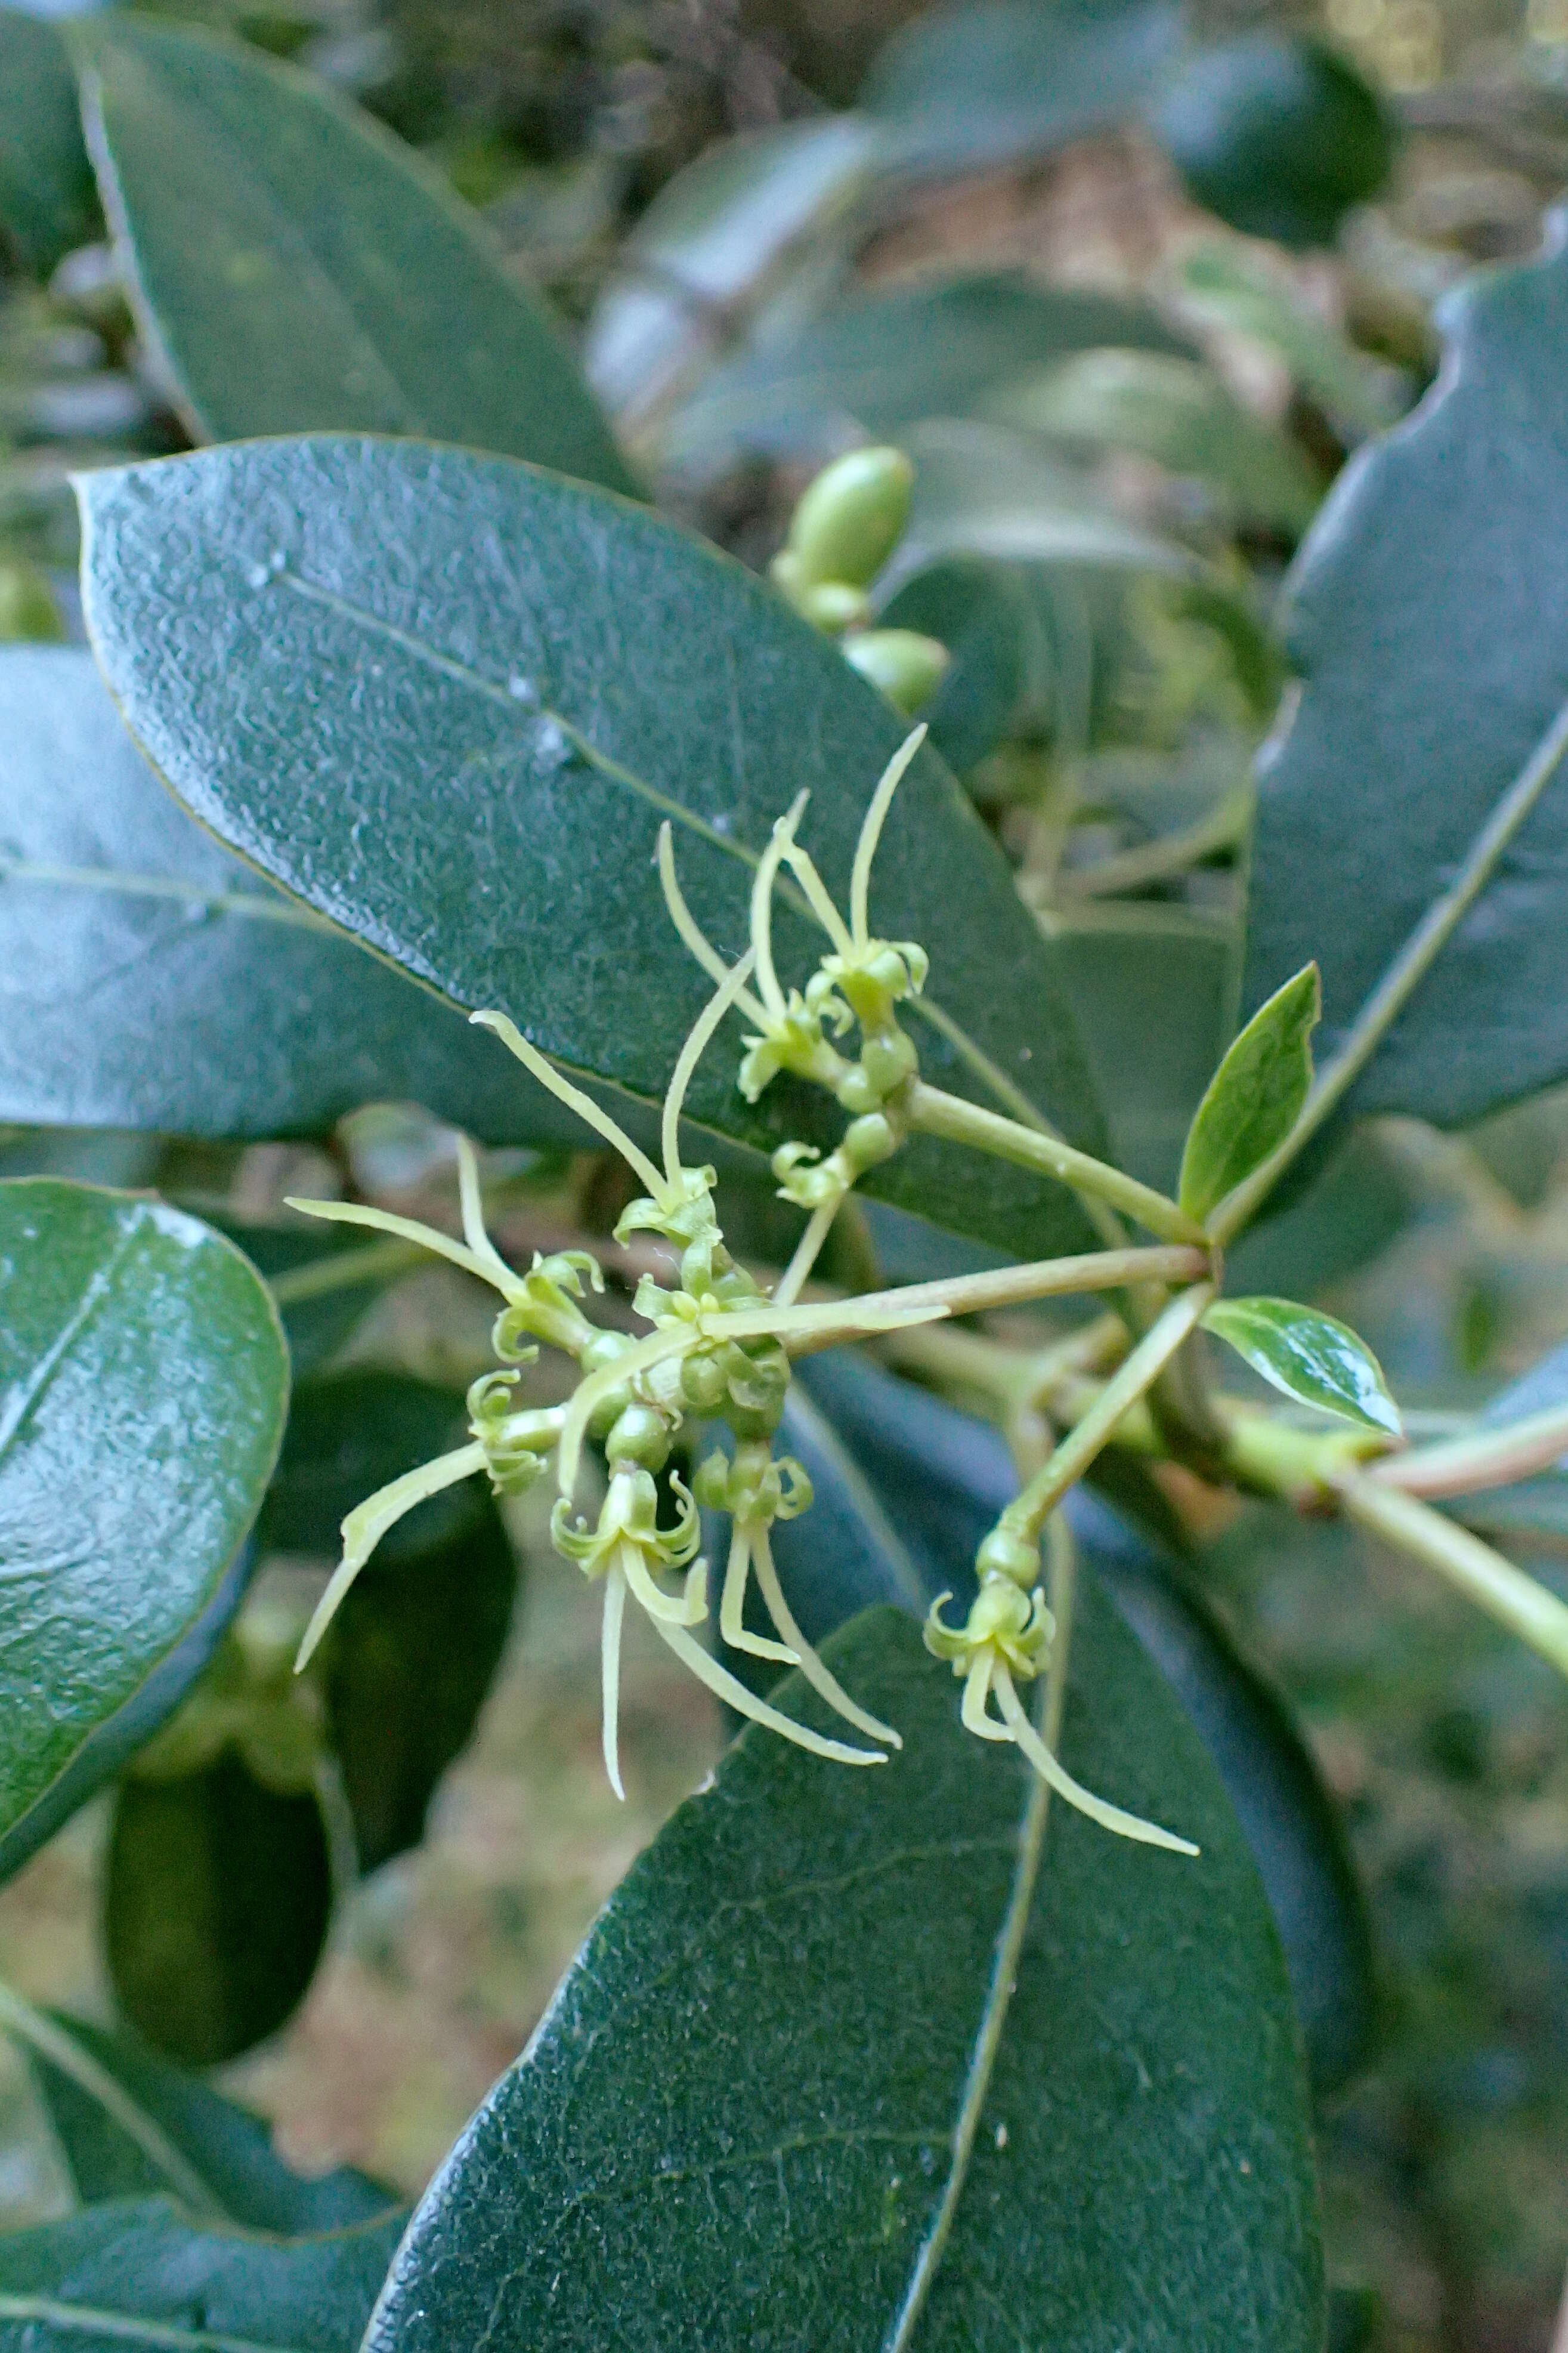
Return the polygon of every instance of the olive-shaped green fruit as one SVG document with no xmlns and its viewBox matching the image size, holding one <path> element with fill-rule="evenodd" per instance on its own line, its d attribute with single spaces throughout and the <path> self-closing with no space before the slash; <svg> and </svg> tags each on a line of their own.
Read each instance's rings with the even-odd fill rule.
<svg viewBox="0 0 1568 2353">
<path fill-rule="evenodd" d="M 857 449 L 830 463 L 806 489 L 796 507 L 789 531 L 780 582 L 789 594 L 792 576 L 802 589 L 830 582 L 863 590 L 877 575 L 897 545 L 908 523 L 914 468 L 902 451 L 888 446 Z"/>
<path fill-rule="evenodd" d="M 1375 195 L 1390 175 L 1395 146 L 1393 121 L 1377 94 L 1350 62 L 1317 39 L 1259 30 L 1199 54 L 1160 105 L 1152 125 L 1196 201 L 1237 230 L 1300 248 L 1331 243 L 1346 211 Z"/>
<path fill-rule="evenodd" d="M 845 659 L 906 717 L 914 715 L 930 699 L 944 676 L 951 658 L 946 648 L 934 638 L 910 630 L 893 628 L 861 631 L 844 641 Z"/>
</svg>

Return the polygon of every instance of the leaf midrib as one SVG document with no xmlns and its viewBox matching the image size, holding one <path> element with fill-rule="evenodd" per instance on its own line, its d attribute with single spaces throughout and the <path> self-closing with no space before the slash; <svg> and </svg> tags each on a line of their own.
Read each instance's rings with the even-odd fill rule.
<svg viewBox="0 0 1568 2353">
<path fill-rule="evenodd" d="M 0 855 L 0 880 L 43 886 L 100 892 L 109 895 L 167 899 L 217 913 L 268 922 L 334 936 L 338 928 L 301 902 L 284 896 L 221 889 L 182 881 L 179 877 L 107 868 L 72 866 Z"/>
</svg>

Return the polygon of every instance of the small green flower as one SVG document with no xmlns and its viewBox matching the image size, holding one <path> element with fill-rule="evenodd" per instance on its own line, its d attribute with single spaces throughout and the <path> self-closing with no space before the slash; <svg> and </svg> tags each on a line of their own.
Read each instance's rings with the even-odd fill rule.
<svg viewBox="0 0 1568 2353">
<path fill-rule="evenodd" d="M 1014 1678 L 1030 1682 L 1048 1664 L 1056 1627 L 1040 1588 L 1027 1594 L 1010 1576 L 997 1575 L 984 1580 L 962 1629 L 949 1626 L 941 1613 L 952 1595 L 944 1593 L 932 1605 L 923 1634 L 927 1649 L 949 1662 L 964 1686 L 961 1713 L 964 1726 L 981 1739 L 1016 1743 L 1042 1778 L 1065 1800 L 1105 1828 L 1129 1839 L 1194 1856 L 1199 1850 L 1188 1841 L 1100 1799 L 1076 1783 L 1049 1748 L 1017 1694 Z M 989 1712 L 993 1695 L 1000 1711 L 1000 1721 Z"/>
</svg>

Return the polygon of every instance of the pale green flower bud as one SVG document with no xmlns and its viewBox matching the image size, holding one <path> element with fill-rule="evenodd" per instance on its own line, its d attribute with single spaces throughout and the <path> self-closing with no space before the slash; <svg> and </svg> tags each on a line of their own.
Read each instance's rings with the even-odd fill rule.
<svg viewBox="0 0 1568 2353">
<path fill-rule="evenodd" d="M 904 628 L 860 629 L 844 639 L 845 659 L 905 717 L 913 717 L 937 691 L 952 659 L 947 649 L 934 638 Z"/>
<path fill-rule="evenodd" d="M 892 554 L 908 524 L 915 470 L 904 452 L 888 446 L 857 448 L 828 465 L 806 489 L 794 512 L 785 550 L 800 584 L 843 583 L 856 588 L 868 587 Z"/>
</svg>

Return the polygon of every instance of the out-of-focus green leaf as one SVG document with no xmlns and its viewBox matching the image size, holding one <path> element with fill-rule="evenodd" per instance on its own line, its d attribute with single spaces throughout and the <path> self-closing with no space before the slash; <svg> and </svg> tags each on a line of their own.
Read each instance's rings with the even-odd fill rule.
<svg viewBox="0 0 1568 2353">
<path fill-rule="evenodd" d="M 1557 231 L 1546 259 L 1479 278 L 1439 312 L 1448 351 L 1438 384 L 1412 418 L 1347 470 L 1302 548 L 1287 587 L 1289 650 L 1304 683 L 1290 728 L 1261 775 L 1253 860 L 1247 1003 L 1255 1003 L 1313 955 L 1322 967 L 1325 1048 L 1331 1050 L 1462 862 L 1568 695 L 1568 649 L 1542 622 L 1568 580 L 1568 448 L 1561 430 L 1561 357 L 1568 343 L 1568 259 Z M 1568 932 L 1561 920 L 1568 861 L 1568 778 L 1556 775 L 1475 904 L 1384 1040 L 1349 1100 L 1357 1112 L 1396 1111 L 1454 1125 L 1568 1076 Z"/>
<path fill-rule="evenodd" d="M 277 2348 L 277 2353 L 353 2353 L 403 2226 L 398 2215 L 319 2236 L 278 2239 L 194 2222 L 168 2200 L 118 2200 L 45 2227 L 0 2235 L 0 2347 L 4 2353 L 108 2353 L 128 2344 L 186 2353 L 238 2353 L 241 2348 Z"/>
<path fill-rule="evenodd" d="M 1232 240 L 1211 239 L 1187 249 L 1177 263 L 1175 288 L 1184 314 L 1222 331 L 1247 337 L 1277 353 L 1289 368 L 1299 389 L 1317 402 L 1338 426 L 1370 434 L 1393 423 L 1400 409 L 1392 371 L 1380 367 L 1306 303 L 1276 262 L 1258 248 Z"/>
<path fill-rule="evenodd" d="M 590 380 L 613 414 L 629 424 L 668 398 L 693 368 L 720 355 L 725 323 L 748 299 L 758 299 L 766 281 L 805 241 L 822 234 L 852 202 L 867 180 L 877 135 L 864 119 L 852 113 L 811 117 L 750 132 L 706 151 L 665 185 L 619 250 L 616 273 L 600 297 L 590 324 L 585 356 Z"/>
<path fill-rule="evenodd" d="M 221 440 L 329 427 L 426 436 L 521 457 L 634 495 L 637 489 L 555 324 L 507 270 L 480 223 L 409 150 L 294 67 L 201 34 L 112 12 L 72 31 L 82 53 L 89 140 L 135 301 L 199 438 Z"/>
<path fill-rule="evenodd" d="M 1194 1108 L 1209 1078 L 1229 1020 L 1238 951 L 1226 931 L 1194 921 L 1178 907 L 1138 905 L 1086 907 L 1047 918 L 1047 932 L 1115 1140 L 1118 1165 L 1163 1188 L 1172 1185 Z"/>
<path fill-rule="evenodd" d="M 1317 966 L 1310 964 L 1279 988 L 1252 1018 L 1226 1050 L 1194 1115 L 1184 1152 L 1179 1184 L 1180 1205 L 1201 1221 L 1283 1141 L 1296 1124 L 1312 1081 L 1311 1035 L 1321 1014 L 1321 991 Z"/>
<path fill-rule="evenodd" d="M 991 384 L 1070 352 L 1110 344 L 1188 353 L 1192 347 L 1149 306 L 1117 297 L 1035 283 L 1016 272 L 973 273 L 857 297 L 715 370 L 671 426 L 666 451 L 671 459 L 711 462 L 736 445 L 781 449 L 838 447 L 856 428 L 880 438 L 921 417 L 964 416 Z"/>
<path fill-rule="evenodd" d="M 1393 120 L 1370 85 L 1344 56 L 1309 37 L 1258 29 L 1194 57 L 1155 109 L 1152 126 L 1197 201 L 1237 230 L 1290 246 L 1311 247 L 1331 243 L 1345 212 L 1375 195 L 1389 177 L 1396 150 Z"/>
<path fill-rule="evenodd" d="M 58 27 L 27 10 L 0 6 L 0 231 L 23 266 L 36 276 L 46 276 L 67 251 L 92 237 L 98 217 L 91 173 L 82 136 L 74 76 Z"/>
<path fill-rule="evenodd" d="M 620 1884 L 529 2051 L 490 2095 L 416 2212 L 367 2337 L 367 2353 L 434 2353 L 483 2336 L 550 2353 L 595 2346 L 754 2348 L 765 2338 L 838 2353 L 918 2339 L 946 2353 L 1015 2353 L 1020 2342 L 1077 2353 L 1130 2339 L 1146 2350 L 1266 2342 L 1274 2353 L 1308 2353 L 1321 2341 L 1321 2291 L 1309 2117 L 1279 1948 L 1260 1883 L 1221 1785 L 1163 1683 L 1087 1577 L 1079 1596 L 1062 1746 L 1072 1772 L 1201 1840 L 1200 1861 L 1148 1855 L 1053 1803 L 1044 1820 L 1021 1760 L 962 1731 L 953 1681 L 925 1655 L 915 1622 L 892 1609 L 866 1613 L 826 1647 L 833 1672 L 903 1730 L 906 1746 L 884 1767 L 855 1774 L 748 1731 Z M 816 1714 L 797 1677 L 774 1697 Z M 1016 1958 L 1002 1942 L 1014 1914 L 1022 1931 Z"/>
<path fill-rule="evenodd" d="M 381 1248 L 362 1231 L 317 1220 L 283 1224 L 209 1212 L 210 1219 L 244 1250 L 271 1288 L 288 1341 L 295 1383 L 316 1370 L 342 1345 L 388 1282 L 413 1264 L 428 1264 L 426 1256 L 413 1248 L 401 1254 L 392 1243 Z"/>
<path fill-rule="evenodd" d="M 1375 1358 L 1353 1331 L 1334 1317 L 1287 1300 L 1257 1297 L 1217 1300 L 1204 1314 L 1203 1325 L 1227 1343 L 1270 1385 L 1300 1402 L 1399 1437 L 1403 1425 Z"/>
<path fill-rule="evenodd" d="M 279 2028 L 303 1999 L 324 1945 L 333 1894 L 327 1836 L 319 1802 L 311 1790 L 268 1788 L 238 1754 L 225 1753 L 210 1765 L 176 1778 L 125 1780 L 118 1791 L 106 1868 L 103 1932 L 110 1979 L 121 2012 L 142 2037 L 185 2066 L 208 2066 L 234 2058 Z"/>
<path fill-rule="evenodd" d="M 182 813 L 136 750 L 88 652 L 18 647 L 0 651 L 0 1116 L 21 1123 L 151 1129 L 165 1133 L 243 1137 L 321 1133 L 344 1113 L 370 1100 L 413 1099 L 488 1141 L 575 1143 L 580 1131 L 554 1099 L 446 1008 L 263 882 Z"/>
<path fill-rule="evenodd" d="M 292 2172 L 273 2152 L 270 2126 L 128 2035 L 56 2014 L 50 2022 L 71 2040 L 92 2069 L 108 2076 L 123 2105 L 114 2113 L 79 2081 L 31 2047 L 26 2056 L 80 2200 L 89 2205 L 113 2199 L 157 2195 L 187 2196 L 194 2179 L 213 2207 L 242 2228 L 283 2237 L 331 2232 L 388 2214 L 395 2196 L 354 2169 L 343 2168 L 310 2179 Z M 159 2162 L 160 2142 L 174 2151 L 175 2166 Z"/>
<path fill-rule="evenodd" d="M 1208 366 L 1165 353 L 1104 349 L 1079 353 L 1047 369 L 999 385 L 986 399 L 986 412 L 999 420 L 1065 440 L 1130 451 L 1152 459 L 1172 472 L 1204 480 L 1237 514 L 1297 536 L 1311 519 L 1326 486 L 1296 444 L 1279 429 L 1240 406 Z"/>
<path fill-rule="evenodd" d="M 438 1778 L 469 1738 L 503 1650 L 518 1582 L 516 1562 L 500 1516 L 484 1483 L 476 1478 L 430 1497 L 388 1533 L 337 1614 L 322 1657 L 328 1731 L 353 1820 L 359 1864 L 367 1873 L 418 1841 Z M 308 1384 L 296 1394 L 279 1464 L 258 1527 L 258 1541 L 276 1550 L 338 1558 L 341 1521 L 373 1492 L 464 1440 L 468 1422 L 461 1395 L 395 1374 L 355 1370 Z"/>
<path fill-rule="evenodd" d="M 0 1644 L 5 1660 L 0 1760 L 0 1875 L 13 1872 L 171 1713 L 208 1657 L 244 1587 L 242 1549 L 277 1455 L 288 1395 L 288 1353 L 266 1288 L 237 1250 L 205 1226 L 156 1202 L 37 1177 L 0 1183 Z"/>
<path fill-rule="evenodd" d="M 883 167 L 908 177 L 963 172 L 1022 156 L 1039 156 L 1135 115 L 1169 71 L 1183 41 L 1184 12 L 1167 0 L 982 0 L 982 5 L 942 8 L 921 16 L 883 48 L 864 93 L 864 102 L 883 132 Z"/>
<path fill-rule="evenodd" d="M 673 822 L 681 881 L 698 919 L 726 954 L 745 944 L 753 865 L 777 816 L 813 787 L 802 837 L 834 890 L 845 894 L 862 815 L 903 725 L 825 639 L 738 565 L 642 509 L 512 463 L 411 443 L 329 438 L 240 447 L 87 478 L 87 607 L 97 649 L 133 728 L 183 798 L 231 845 L 381 953 L 461 1005 L 508 1011 L 547 1053 L 644 1101 L 661 1096 L 689 1025 L 712 991 L 669 923 L 652 863 L 659 823 Z M 1022 1092 L 1071 1137 L 1099 1140 L 1099 1113 L 1047 955 L 1000 854 L 933 754 L 921 749 L 908 770 L 878 855 L 871 921 L 929 949 L 931 976 L 916 1013 L 922 1066 L 942 1085 Z M 870 1190 L 1029 1255 L 1075 1244 L 1087 1227 L 1071 1198 L 998 1163 L 910 1146 L 872 1174 Z M 840 1121 L 823 1097 L 775 1084 L 753 1110 L 738 1092 L 738 1024 L 698 1071 L 686 1101 L 695 1121 L 755 1147 L 837 1135 Z M 824 937 L 781 895 L 774 939 L 789 980 L 804 983 Z"/>
</svg>

